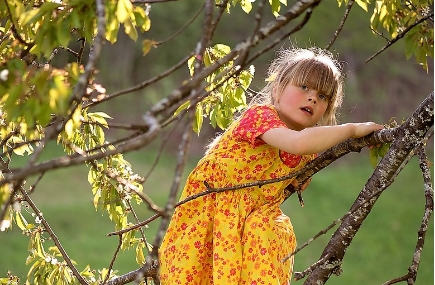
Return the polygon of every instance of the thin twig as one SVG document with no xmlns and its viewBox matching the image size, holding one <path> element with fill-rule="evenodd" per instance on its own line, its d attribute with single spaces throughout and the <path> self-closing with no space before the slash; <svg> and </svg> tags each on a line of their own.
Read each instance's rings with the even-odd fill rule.
<svg viewBox="0 0 435 285">
<path fill-rule="evenodd" d="M 114 263 L 119 252 L 121 248 L 122 244 L 122 236 L 119 236 L 118 244 L 114 254 L 111 261 L 109 265 L 109 267 L 107 271 L 107 275 L 106 275 L 104 280 L 101 285 L 105 285 L 108 280 L 110 276 L 110 274 L 112 270 Z"/>
<path fill-rule="evenodd" d="M 75 266 L 65 250 L 54 232 L 51 228 L 49 224 L 44 217 L 42 213 L 30 197 L 24 188 L 20 185 L 20 190 L 25 200 L 30 206 L 36 215 L 40 218 L 41 222 L 45 229 L 48 233 L 64 259 L 68 266 L 71 270 L 74 276 L 76 277 L 80 284 L 84 285 L 88 285 L 87 281 L 82 277 Z"/>
<path fill-rule="evenodd" d="M 10 8 L 9 4 L 7 0 L 5 0 L 5 4 L 12 24 L 11 26 L 14 37 L 22 44 L 28 46 L 26 47 L 31 47 L 35 44 L 33 43 L 27 43 L 21 36 L 18 32 L 17 27 L 11 11 Z"/>
<path fill-rule="evenodd" d="M 86 107 L 94 107 L 97 105 L 122 95 L 136 91 L 141 90 L 152 84 L 157 82 L 166 77 L 170 74 L 174 72 L 185 65 L 189 59 L 193 56 L 193 52 L 185 57 L 176 64 L 167 70 L 158 75 L 135 86 L 107 95 L 102 99 L 98 101 L 87 104 Z"/>
<path fill-rule="evenodd" d="M 296 272 L 295 271 L 293 279 L 297 281 L 303 278 L 312 272 L 314 268 L 318 266 L 323 264 L 331 255 L 331 253 L 327 253 L 324 257 L 320 259 L 315 263 L 313 264 L 308 268 L 302 272 Z"/>
<path fill-rule="evenodd" d="M 79 53 L 78 51 L 76 58 L 77 58 L 77 62 L 79 65 L 82 61 L 83 54 L 86 43 L 86 39 L 83 37 L 80 38 L 76 41 L 81 43 L 80 46 Z"/>
<path fill-rule="evenodd" d="M 345 12 L 338 28 L 335 32 L 333 37 L 329 43 L 325 48 L 327 50 L 329 50 L 335 42 L 338 37 L 339 34 L 342 30 L 350 12 L 350 11 L 354 4 L 354 0 L 349 0 Z"/>
<path fill-rule="evenodd" d="M 180 34 L 190 26 L 195 20 L 199 15 L 204 8 L 205 4 L 204 3 L 201 7 L 189 22 L 178 31 L 174 33 L 174 34 L 163 40 L 155 42 L 154 44 L 156 45 L 160 45 L 170 41 L 172 40 Z"/>
<path fill-rule="evenodd" d="M 280 43 L 286 39 L 291 35 L 302 29 L 309 20 L 312 14 L 312 8 L 308 8 L 304 16 L 304 17 L 299 24 L 294 27 L 289 32 L 285 33 L 281 36 L 273 41 L 265 47 L 257 52 L 246 61 L 246 65 L 248 65 L 252 63 L 253 62 L 263 54 L 269 51 L 275 47 Z"/>
<path fill-rule="evenodd" d="M 366 63 L 370 61 L 388 48 L 396 42 L 402 38 L 413 28 L 423 22 L 433 17 L 434 15 L 434 13 L 432 13 L 420 19 L 409 26 L 396 36 L 394 39 L 390 40 L 387 41 L 387 45 L 386 45 L 381 49 L 365 61 Z"/>
<path fill-rule="evenodd" d="M 139 228 L 141 229 L 139 230 L 144 243 L 145 247 L 147 250 L 148 254 L 152 253 L 151 252 L 151 250 L 149 248 L 147 239 L 145 234 L 143 230 L 143 228 Z M 127 201 L 127 202 L 131 212 L 137 223 L 138 222 L 140 221 L 136 213 L 130 200 Z"/>
<path fill-rule="evenodd" d="M 181 117 L 176 117 L 180 119 L 177 120 L 177 122 L 170 132 L 168 134 L 165 139 L 163 139 L 155 158 L 153 163 L 148 171 L 144 177 L 144 182 L 146 182 L 154 170 L 158 163 L 163 153 L 164 148 L 169 140 L 170 137 L 177 128 L 180 121 Z"/>
</svg>

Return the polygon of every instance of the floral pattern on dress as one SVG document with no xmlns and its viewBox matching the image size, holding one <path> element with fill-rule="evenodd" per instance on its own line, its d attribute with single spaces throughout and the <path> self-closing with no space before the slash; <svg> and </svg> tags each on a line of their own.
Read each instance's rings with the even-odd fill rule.
<svg viewBox="0 0 435 285">
<path fill-rule="evenodd" d="M 272 284 L 290 284 L 293 264 L 293 257 L 284 262 L 281 260 L 296 249 L 296 240 L 290 220 L 281 210 L 280 206 L 284 199 L 284 189 L 293 179 L 265 185 L 208 194 L 188 202 L 176 208 L 159 251 L 161 285 L 184 284 L 206 285 L 219 284 L 237 285 Z M 255 105 L 250 108 L 235 122 L 224 133 L 218 142 L 199 162 L 188 178 L 180 200 L 206 190 L 205 182 L 213 188 L 220 188 L 280 177 L 298 170 L 315 157 L 314 155 L 298 156 L 282 152 L 261 140 L 259 136 L 270 129 L 287 127 L 280 119 L 273 106 Z"/>
</svg>

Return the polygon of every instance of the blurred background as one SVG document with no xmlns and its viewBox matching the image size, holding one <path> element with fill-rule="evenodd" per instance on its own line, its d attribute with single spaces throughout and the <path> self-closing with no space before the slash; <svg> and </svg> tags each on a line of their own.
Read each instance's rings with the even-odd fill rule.
<svg viewBox="0 0 435 285">
<path fill-rule="evenodd" d="M 346 78 L 346 94 L 339 118 L 341 122 L 374 121 L 385 124 L 393 120 L 400 122 L 409 117 L 434 87 L 433 59 L 429 65 L 429 73 L 422 69 L 413 59 L 405 59 L 403 43 L 399 41 L 368 63 L 364 62 L 386 44 L 386 40 L 371 33 L 368 13 L 355 5 L 341 34 L 331 49 L 343 61 Z M 418 161 L 414 158 L 381 197 L 358 233 L 345 255 L 342 276 L 329 279 L 329 284 L 380 284 L 405 274 L 411 263 L 425 204 L 423 181 L 418 165 Z M 118 241 L 116 237 L 105 237 L 115 229 L 105 213 L 96 212 L 92 204 L 92 193 L 87 180 L 87 170 L 83 165 L 50 172 L 46 175 L 32 196 L 72 259 L 77 262 L 77 268 L 82 271 L 88 263 L 94 270 L 108 267 Z M 109 94 L 140 83 L 159 74 L 179 61 L 194 48 L 202 27 L 202 17 L 197 19 L 177 37 L 154 48 L 144 58 L 140 41 L 147 39 L 162 41 L 172 36 L 195 15 L 202 1 L 190 0 L 153 4 L 150 12 L 151 30 L 134 42 L 122 34 L 114 45 L 106 43 L 100 60 L 97 81 L 103 85 Z M 367 149 L 360 153 L 350 154 L 315 175 L 309 188 L 304 193 L 305 207 L 301 208 L 294 196 L 282 205 L 284 212 L 291 217 L 300 245 L 347 212 L 373 171 Z M 132 163 L 133 171 L 142 176 L 153 170 L 144 185 L 144 191 L 161 207 L 165 203 L 174 173 L 178 144 L 182 130 L 181 124 L 174 123 L 163 130 L 159 138 L 149 146 L 124 156 Z M 278 48 L 292 45 L 325 47 L 331 40 L 344 12 L 344 7 L 338 8 L 336 0 L 325 0 L 315 10 L 308 24 L 286 41 L 254 62 L 256 73 L 251 88 L 258 91 L 263 85 L 265 71 Z M 166 96 L 188 77 L 188 66 L 149 88 L 126 95 L 100 105 L 92 111 L 107 112 L 118 123 L 142 122 L 142 116 L 153 103 Z M 24 279 L 29 268 L 25 263 L 28 240 L 16 226 L 12 231 L 0 233 L 0 276 L 5 276 L 8 270 Z M 233 47 L 251 33 L 253 15 L 247 15 L 239 8 L 234 8 L 230 15 L 225 15 L 213 43 L 222 43 Z M 433 217 L 427 235 L 416 284 L 423 285 L 433 284 L 434 266 Z M 295 271 L 302 271 L 317 260 L 336 227 L 296 255 Z M 219 131 L 206 126 L 198 136 L 194 135 L 185 178 L 203 154 L 205 145 Z M 120 253 L 114 265 L 120 275 L 137 268 L 134 250 Z M 160 220 L 156 220 L 145 230 L 148 240 L 152 242 Z M 143 206 L 136 207 L 139 219 L 144 220 L 152 214 Z M 45 153 L 45 159 L 61 154 L 60 147 L 53 145 L 50 153 Z M 433 162 L 433 139 L 428 143 L 429 157 Z M 22 165 L 26 159 L 17 158 L 12 162 L 17 166 Z M 108 137 L 118 135 L 120 131 L 112 129 L 107 132 Z M 70 60 L 65 56 L 58 62 Z M 163 143 L 163 153 L 158 152 Z M 152 167 L 157 158 L 158 164 Z"/>
</svg>

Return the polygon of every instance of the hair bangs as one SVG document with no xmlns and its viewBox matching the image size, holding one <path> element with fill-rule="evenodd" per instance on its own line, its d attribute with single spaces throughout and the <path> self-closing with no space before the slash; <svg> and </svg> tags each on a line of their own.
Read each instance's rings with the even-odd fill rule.
<svg viewBox="0 0 435 285">
<path fill-rule="evenodd" d="M 314 58 L 309 58 L 301 61 L 293 68 L 291 73 L 289 77 L 289 83 L 294 85 L 299 86 L 305 85 L 310 88 L 316 90 L 332 99 L 336 95 L 339 80 L 336 76 L 337 73 L 332 70 L 330 66 Z"/>
</svg>

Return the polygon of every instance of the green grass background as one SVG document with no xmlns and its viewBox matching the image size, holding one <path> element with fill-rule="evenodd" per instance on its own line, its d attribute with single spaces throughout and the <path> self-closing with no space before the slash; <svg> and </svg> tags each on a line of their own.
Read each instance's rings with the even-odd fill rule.
<svg viewBox="0 0 435 285">
<path fill-rule="evenodd" d="M 414 158 L 381 197 L 359 231 L 346 253 L 342 267 L 343 271 L 342 276 L 332 276 L 327 284 L 381 284 L 389 280 L 406 274 L 411 263 L 421 219 L 424 211 L 424 192 L 421 174 L 418 167 L 418 161 Z M 77 262 L 77 267 L 80 271 L 88 264 L 94 269 L 107 268 L 115 251 L 118 238 L 105 236 L 114 229 L 106 214 L 97 213 L 92 204 L 92 195 L 87 179 L 87 168 L 79 166 L 51 172 L 41 181 L 32 197 L 42 212 L 71 258 Z M 347 211 L 373 171 L 368 158 L 368 152 L 357 154 L 351 154 L 315 175 L 310 186 L 304 193 L 305 207 L 301 209 L 295 196 L 291 198 L 282 205 L 283 211 L 290 216 L 300 245 L 343 215 Z M 28 238 L 15 226 L 10 232 L 0 232 L 0 276 L 5 278 L 7 269 L 24 280 L 29 267 L 26 263 Z M 175 166 L 176 153 L 167 151 L 161 158 L 158 165 L 144 186 L 144 190 L 158 205 L 163 206 L 166 201 Z M 417 279 L 416 285 L 434 285 L 434 257 L 433 218 L 431 218 Z M 296 255 L 295 270 L 301 271 L 316 262 L 337 226 Z M 141 175 L 147 173 L 156 156 L 156 150 L 143 149 L 125 156 L 133 164 L 133 170 Z M 120 275 L 137 268 L 133 250 L 120 253 L 114 265 Z M 145 230 L 148 240 L 152 242 L 160 220 L 156 220 Z M 152 215 L 143 205 L 135 208 L 142 221 Z M 193 155 L 189 160 L 187 173 L 193 168 L 199 158 Z M 53 149 L 47 156 L 57 152 Z M 303 284 L 302 280 L 292 284 Z"/>
</svg>

